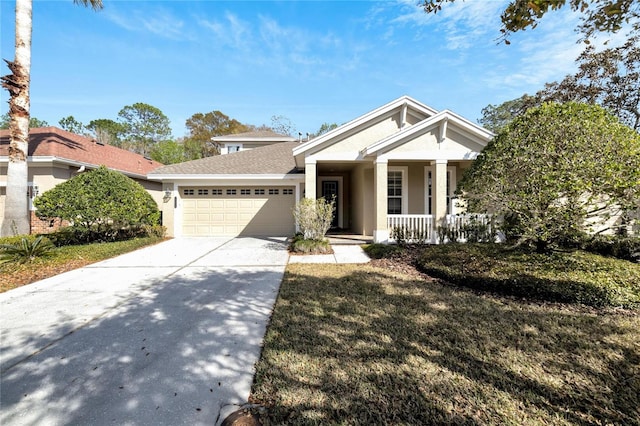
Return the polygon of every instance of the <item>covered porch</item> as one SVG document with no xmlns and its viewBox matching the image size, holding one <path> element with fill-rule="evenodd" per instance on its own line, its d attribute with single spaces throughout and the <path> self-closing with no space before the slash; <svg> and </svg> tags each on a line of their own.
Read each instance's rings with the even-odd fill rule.
<svg viewBox="0 0 640 426">
<path fill-rule="evenodd" d="M 340 235 L 356 235 L 378 242 L 394 242 L 398 237 L 408 242 L 438 243 L 438 226 L 445 224 L 462 232 L 468 220 L 464 214 L 464 207 L 454 197 L 455 186 L 466 168 L 470 166 L 471 160 L 431 160 L 427 161 L 404 161 L 318 162 L 306 165 L 305 174 L 304 196 L 310 198 L 335 198 L 336 212 L 330 233 L 340 240 Z"/>
<path fill-rule="evenodd" d="M 459 179 L 492 137 L 492 133 L 448 110 L 437 111 L 408 97 L 402 97 L 295 148 L 293 152 L 297 168 L 305 171 L 304 198 L 336 197 L 336 216 L 333 224 L 335 229 L 371 237 L 376 242 L 392 242 L 399 230 L 409 232 L 412 238 L 426 236 L 433 242 L 437 242 L 435 230 L 449 219 L 454 224 L 461 221 L 448 218 L 465 210 L 454 200 L 454 192 Z"/>
</svg>

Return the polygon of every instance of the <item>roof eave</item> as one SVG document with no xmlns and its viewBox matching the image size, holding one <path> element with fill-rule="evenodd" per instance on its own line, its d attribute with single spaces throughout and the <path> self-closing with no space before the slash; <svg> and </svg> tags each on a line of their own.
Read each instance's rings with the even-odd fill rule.
<svg viewBox="0 0 640 426">
<path fill-rule="evenodd" d="M 411 105 L 415 108 L 427 114 L 433 115 L 438 114 L 436 110 L 410 97 L 405 95 L 386 104 L 332 130 L 293 149 L 293 155 L 296 156 L 303 154 L 307 151 L 345 132 L 352 130 L 376 117 L 384 114 L 406 103 Z"/>
</svg>

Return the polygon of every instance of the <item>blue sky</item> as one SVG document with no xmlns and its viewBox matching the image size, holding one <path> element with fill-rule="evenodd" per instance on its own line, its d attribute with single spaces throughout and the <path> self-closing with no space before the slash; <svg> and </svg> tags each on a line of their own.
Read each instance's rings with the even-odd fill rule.
<svg viewBox="0 0 640 426">
<path fill-rule="evenodd" d="M 569 11 L 554 12 L 544 18 L 538 28 L 513 35 L 511 45 L 499 44 L 500 12 L 507 2 L 500 0 L 468 0 L 446 5 L 438 15 L 426 15 L 414 0 L 384 1 L 234 1 L 124 1 L 104 0 L 104 9 L 98 12 L 72 4 L 71 0 L 57 1 L 33 0 L 33 21 L 31 114 L 56 126 L 60 118 L 71 115 L 84 123 L 100 118 L 117 119 L 117 112 L 126 105 L 142 102 L 158 107 L 170 118 L 174 136 L 185 136 L 185 120 L 195 113 L 218 110 L 246 124 L 271 124 L 272 115 L 286 115 L 300 132 L 314 132 L 325 122 L 341 124 L 405 94 L 439 110 L 449 109 L 475 121 L 484 107 L 533 92 L 575 70 L 575 59 L 582 49 L 573 30 L 578 18 Z M 1 0 L 1 58 L 14 59 L 14 1 Z M 7 112 L 8 93 L 2 89 L 0 113 Z M 8 67 L 2 66 L 2 75 L 8 74 Z"/>
</svg>

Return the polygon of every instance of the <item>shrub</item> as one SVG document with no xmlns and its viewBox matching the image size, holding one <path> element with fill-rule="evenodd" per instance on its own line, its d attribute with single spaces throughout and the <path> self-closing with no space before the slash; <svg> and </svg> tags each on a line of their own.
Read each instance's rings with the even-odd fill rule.
<svg viewBox="0 0 640 426">
<path fill-rule="evenodd" d="M 319 241 L 323 239 L 330 227 L 332 222 L 335 209 L 335 200 L 327 201 L 325 198 L 315 199 L 303 198 L 295 207 L 293 213 L 295 219 L 305 240 L 315 240 Z"/>
<path fill-rule="evenodd" d="M 166 228 L 160 225 L 141 225 L 117 229 L 110 227 L 103 227 L 99 228 L 95 226 L 88 228 L 71 226 L 58 229 L 57 231 L 46 235 L 56 247 L 72 245 L 78 245 L 87 244 L 95 242 L 113 242 L 127 240 L 135 238 L 153 237 L 158 238 L 163 238 L 166 233 Z"/>
<path fill-rule="evenodd" d="M 454 284 L 479 290 L 538 300 L 569 303 L 578 303 L 597 307 L 608 306 L 622 306 L 631 308 L 640 307 L 640 267 L 635 265 L 624 267 L 621 260 L 607 258 L 584 252 L 540 254 L 519 250 L 509 250 L 503 246 L 495 245 L 464 244 L 455 246 L 439 245 L 426 248 L 418 263 L 423 271 L 435 277 L 443 279 Z"/>
<path fill-rule="evenodd" d="M 98 237 L 94 240 L 111 240 L 118 239 L 114 236 L 123 229 L 139 227 L 143 225 L 157 225 L 161 215 L 155 202 L 148 192 L 139 184 L 121 173 L 102 167 L 80 174 L 44 193 L 33 201 L 37 209 L 36 214 L 41 218 L 59 218 L 69 221 L 75 229 L 81 229 L 79 239 Z"/>
<path fill-rule="evenodd" d="M 364 250 L 369 257 L 373 259 L 391 258 L 401 253 L 403 249 L 396 245 L 392 245 L 375 243 L 364 246 Z"/>
<path fill-rule="evenodd" d="M 332 250 L 328 240 L 324 239 L 320 240 L 313 240 L 304 238 L 303 234 L 299 233 L 294 236 L 289 248 L 291 252 L 295 253 L 308 254 L 328 254 L 332 253 Z"/>
<path fill-rule="evenodd" d="M 39 236 L 34 239 L 30 238 L 22 237 L 19 242 L 12 244 L 4 244 L 0 245 L 0 263 L 12 262 L 21 263 L 27 263 L 39 257 L 44 257 L 48 256 L 52 253 L 53 247 L 52 243 L 43 236 Z"/>
<path fill-rule="evenodd" d="M 638 263 L 640 260 L 640 237 L 622 236 L 608 236 L 598 235 L 591 238 L 585 239 L 582 244 L 582 248 L 587 251 L 605 256 L 610 256 Z"/>
</svg>

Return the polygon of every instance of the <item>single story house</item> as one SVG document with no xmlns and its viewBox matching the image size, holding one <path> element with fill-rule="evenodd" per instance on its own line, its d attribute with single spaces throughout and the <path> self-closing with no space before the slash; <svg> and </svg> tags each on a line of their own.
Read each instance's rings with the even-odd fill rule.
<svg viewBox="0 0 640 426">
<path fill-rule="evenodd" d="M 80 173 L 103 165 L 110 169 L 121 172 L 142 185 L 152 196 L 159 206 L 163 203 L 162 183 L 146 179 L 148 173 L 163 165 L 143 156 L 114 146 L 104 145 L 93 139 L 75 134 L 55 127 L 45 127 L 43 128 L 31 128 L 29 134 L 28 171 L 29 193 L 25 195 L 30 199 L 29 207 L 31 211 L 31 232 L 47 232 L 55 229 L 55 223 L 36 218 L 32 202 L 35 196 L 46 191 Z M 0 130 L 0 218 L 4 217 L 4 210 L 6 194 L 9 139 L 9 130 Z"/>
<path fill-rule="evenodd" d="M 160 167 L 148 174 L 148 179 L 161 181 L 165 197 L 162 206 L 164 224 L 171 236 L 287 236 L 296 232 L 292 211 L 295 204 L 303 198 L 335 197 L 336 205 L 334 227 L 354 234 L 370 236 L 377 242 L 389 241 L 394 226 L 422 227 L 427 232 L 433 232 L 436 223 L 457 212 L 453 192 L 464 171 L 493 137 L 491 132 L 448 110 L 438 111 L 408 96 L 403 96 L 309 141 L 281 140 L 249 150 L 236 149 L 234 153 Z"/>
</svg>

